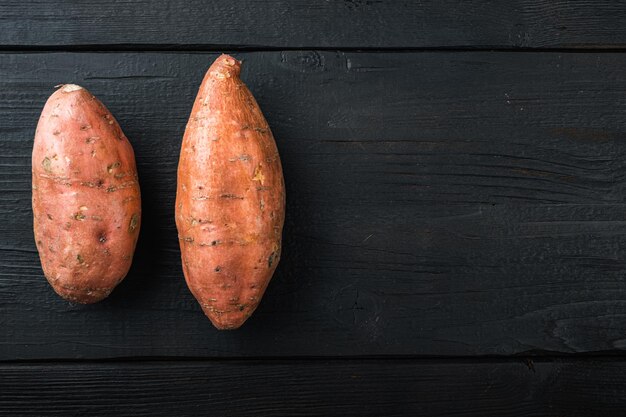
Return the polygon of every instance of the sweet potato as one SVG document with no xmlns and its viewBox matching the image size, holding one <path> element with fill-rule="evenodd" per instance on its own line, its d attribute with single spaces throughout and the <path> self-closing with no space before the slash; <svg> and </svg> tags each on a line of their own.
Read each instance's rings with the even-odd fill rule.
<svg viewBox="0 0 626 417">
<path fill-rule="evenodd" d="M 175 213 L 185 278 L 189 288 L 214 326 L 221 330 L 239 328 L 257 307 L 277 266 L 281 251 L 281 239 L 285 210 L 285 192 L 281 163 L 272 133 L 255 99 L 240 78 L 240 62 L 227 55 L 222 55 L 210 67 L 201 85 L 184 134 L 178 170 L 177 195 Z"/>
<path fill-rule="evenodd" d="M 140 227 L 141 217 L 140 193 L 133 149 L 114 118 L 105 106 L 87 90 L 77 85 L 68 84 L 61 87 L 49 98 L 42 112 L 36 131 L 32 156 L 32 200 L 34 219 L 34 234 L 44 274 L 55 291 L 65 299 L 80 303 L 93 303 L 105 298 L 126 275 L 130 267 Z"/>
</svg>

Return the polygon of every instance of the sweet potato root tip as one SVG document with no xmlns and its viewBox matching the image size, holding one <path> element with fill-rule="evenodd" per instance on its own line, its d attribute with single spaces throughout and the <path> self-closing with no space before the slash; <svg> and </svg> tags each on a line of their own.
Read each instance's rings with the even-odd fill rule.
<svg viewBox="0 0 626 417">
<path fill-rule="evenodd" d="M 60 90 L 66 93 L 67 93 L 80 90 L 84 88 L 80 86 L 73 84 L 65 84 Z"/>
</svg>

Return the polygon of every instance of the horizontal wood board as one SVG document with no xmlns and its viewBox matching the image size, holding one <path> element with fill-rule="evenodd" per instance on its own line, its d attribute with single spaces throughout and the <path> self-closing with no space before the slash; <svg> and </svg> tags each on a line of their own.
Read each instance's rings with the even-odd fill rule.
<svg viewBox="0 0 626 417">
<path fill-rule="evenodd" d="M 184 356 L 219 357 L 395 355 L 501 355 L 545 351 L 576 353 L 625 349 L 626 331 L 626 213 L 624 168 L 626 147 L 626 56 L 618 53 L 502 53 L 474 52 L 352 53 L 313 51 L 237 53 L 244 62 L 243 78 L 256 96 L 274 132 L 283 161 L 288 196 L 283 258 L 260 308 L 240 331 L 219 332 L 210 325 L 183 282 L 173 215 L 176 169 L 181 138 L 200 79 L 217 54 L 201 53 L 0 53 L 0 220 L 4 226 L 0 239 L 0 359 Z M 143 198 L 144 220 L 135 262 L 129 275 L 105 302 L 90 306 L 73 305 L 56 297 L 42 275 L 32 235 L 30 203 L 30 155 L 37 118 L 54 85 L 74 81 L 91 90 L 110 108 L 135 147 Z"/>
<path fill-rule="evenodd" d="M 73 1 L 38 1 L 8 0 L 0 3 L 0 47 L 28 48 L 45 47 L 61 48 L 68 47 L 122 47 L 131 45 L 147 48 L 236 48 L 473 48 L 623 48 L 626 44 L 626 1 L 599 1 L 529 0 L 506 1 L 456 0 L 397 1 L 393 0 L 268 0 L 224 0 L 118 1 L 98 2 L 93 0 Z"/>
<path fill-rule="evenodd" d="M 623 404 L 626 397 L 626 364 L 622 361 L 553 361 L 461 362 L 449 361 L 445 363 L 401 360 L 352 361 L 168 362 L 81 364 L 0 365 L 0 412 L 13 416 L 195 416 L 199 415 L 276 416 L 400 416 L 404 415 L 529 417 L 542 416 L 590 417 L 623 414 Z"/>
</svg>

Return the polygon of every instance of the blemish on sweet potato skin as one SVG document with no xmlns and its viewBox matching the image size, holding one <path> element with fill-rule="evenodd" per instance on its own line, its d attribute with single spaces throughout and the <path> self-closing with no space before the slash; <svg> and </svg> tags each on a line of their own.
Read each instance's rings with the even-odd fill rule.
<svg viewBox="0 0 626 417">
<path fill-rule="evenodd" d="M 129 224 L 129 230 L 128 228 L 129 233 L 133 233 L 137 228 L 139 223 L 139 215 L 138 213 L 134 213 L 131 217 Z"/>
<path fill-rule="evenodd" d="M 139 231 L 141 207 L 133 149 L 127 140 L 120 141 L 121 129 L 106 107 L 85 89 L 75 85 L 65 85 L 50 96 L 43 110 L 36 131 L 32 156 L 32 199 L 35 237 L 44 274 L 55 291 L 65 299 L 79 303 L 93 303 L 105 298 L 126 275 L 130 267 Z M 125 223 L 130 230 L 118 226 Z M 111 187 L 116 192 L 106 192 Z"/>
<path fill-rule="evenodd" d="M 274 137 L 255 99 L 239 77 L 241 63 L 229 56 L 222 54 L 207 71 L 195 101 L 185 132 L 179 161 L 175 215 L 179 236 L 195 239 L 192 245 L 184 239 L 179 239 L 184 275 L 189 288 L 214 326 L 220 329 L 235 329 L 241 326 L 257 307 L 271 279 L 280 258 L 280 244 L 285 212 L 285 191 L 281 163 Z M 211 219 L 205 223 L 197 219 Z M 260 258 L 264 264 L 258 264 Z"/>
</svg>

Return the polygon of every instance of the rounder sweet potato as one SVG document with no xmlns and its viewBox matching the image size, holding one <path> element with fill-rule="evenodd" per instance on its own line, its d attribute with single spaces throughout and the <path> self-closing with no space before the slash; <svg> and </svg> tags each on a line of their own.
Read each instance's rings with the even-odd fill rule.
<svg viewBox="0 0 626 417">
<path fill-rule="evenodd" d="M 32 156 L 32 200 L 34 219 L 34 234 L 44 274 L 55 291 L 65 299 L 80 303 L 93 303 L 105 298 L 126 275 L 130 267 L 140 228 L 141 216 L 140 192 L 133 149 L 114 118 L 105 106 L 87 90 L 77 85 L 68 84 L 61 87 L 49 98 L 42 112 L 36 131 Z"/>
<path fill-rule="evenodd" d="M 257 307 L 277 266 L 281 251 L 281 240 L 285 209 L 285 191 L 281 165 L 275 141 L 268 125 L 256 101 L 239 76 L 241 63 L 228 55 L 222 55 L 210 67 L 201 85 L 184 134 L 178 170 L 177 195 L 175 212 L 185 278 L 189 288 L 214 326 L 222 330 L 239 328 Z"/>
</svg>

